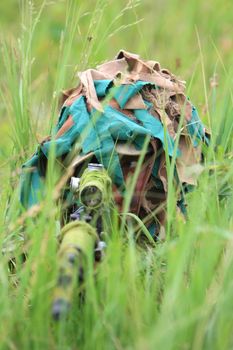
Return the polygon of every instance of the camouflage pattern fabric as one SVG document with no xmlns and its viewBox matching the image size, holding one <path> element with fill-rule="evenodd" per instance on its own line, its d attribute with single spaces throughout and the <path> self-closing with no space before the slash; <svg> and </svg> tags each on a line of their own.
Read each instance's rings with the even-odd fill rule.
<svg viewBox="0 0 233 350">
<path fill-rule="evenodd" d="M 61 99 L 62 105 L 60 116 L 55 131 L 56 155 L 60 157 L 70 152 L 73 144 L 81 138 L 81 156 L 94 151 L 94 157 L 108 169 L 112 178 L 115 199 L 116 203 L 121 211 L 125 187 L 135 169 L 146 136 L 151 135 L 150 144 L 139 175 L 131 204 L 130 210 L 141 218 L 150 229 L 153 236 L 163 235 L 166 220 L 167 176 L 165 151 L 169 157 L 175 156 L 175 165 L 174 182 L 177 188 L 178 196 L 177 208 L 184 212 L 185 208 L 183 198 L 184 189 L 197 185 L 197 180 L 192 171 L 192 167 L 201 162 L 201 149 L 203 143 L 209 144 L 209 136 L 200 119 L 196 109 L 185 94 L 185 82 L 180 80 L 166 69 L 162 69 L 158 62 L 142 60 L 138 55 L 121 50 L 117 55 L 115 60 L 103 64 L 94 69 L 89 69 L 78 74 L 80 82 L 77 87 L 64 91 Z M 27 171 L 27 175 L 22 175 L 21 198 L 22 203 L 27 207 L 38 201 L 27 188 L 40 190 L 39 180 L 43 182 L 43 174 L 39 165 L 41 155 L 46 158 L 52 141 L 47 137 L 33 158 L 23 165 Z M 119 149 L 119 143 L 125 143 L 127 147 Z M 176 154 L 174 145 L 178 137 L 178 146 Z"/>
</svg>

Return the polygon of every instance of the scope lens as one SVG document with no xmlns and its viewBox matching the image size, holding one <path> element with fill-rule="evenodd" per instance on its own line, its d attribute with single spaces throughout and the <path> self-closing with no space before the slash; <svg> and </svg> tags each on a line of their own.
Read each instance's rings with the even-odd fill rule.
<svg viewBox="0 0 233 350">
<path fill-rule="evenodd" d="M 100 206 L 102 202 L 102 193 L 97 186 L 86 186 L 82 191 L 80 195 L 81 202 L 87 207 L 94 208 Z"/>
</svg>

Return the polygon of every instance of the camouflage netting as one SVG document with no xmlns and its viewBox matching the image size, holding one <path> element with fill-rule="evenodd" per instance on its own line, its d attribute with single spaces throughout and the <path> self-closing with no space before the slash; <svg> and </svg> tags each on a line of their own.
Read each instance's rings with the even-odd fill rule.
<svg viewBox="0 0 233 350">
<path fill-rule="evenodd" d="M 103 64 L 94 69 L 89 69 L 78 74 L 80 81 L 78 86 L 63 93 L 61 113 L 55 129 L 55 140 L 46 139 L 31 159 L 23 166 L 28 170 L 22 173 L 21 200 L 26 208 L 38 202 L 38 194 L 43 188 L 43 180 L 46 175 L 40 159 L 46 159 L 52 142 L 56 143 L 56 155 L 60 160 L 70 153 L 74 145 L 79 143 L 81 151 L 80 156 L 91 155 L 93 161 L 101 162 L 112 177 L 115 202 L 121 211 L 127 181 L 131 180 L 146 137 L 150 134 L 150 143 L 136 185 L 131 204 L 130 211 L 138 215 L 146 224 L 153 236 L 158 236 L 163 231 L 166 219 L 167 178 L 166 161 L 166 151 L 170 158 L 175 156 L 174 181 L 178 195 L 177 208 L 185 213 L 184 193 L 196 184 L 196 179 L 193 175 L 192 167 L 201 162 L 202 154 L 202 144 L 210 142 L 208 136 L 195 108 L 185 94 L 185 82 L 180 80 L 166 69 L 162 69 L 159 63 L 154 61 L 144 61 L 137 55 L 121 50 L 115 60 Z M 177 150 L 174 142 L 179 138 Z"/>
</svg>

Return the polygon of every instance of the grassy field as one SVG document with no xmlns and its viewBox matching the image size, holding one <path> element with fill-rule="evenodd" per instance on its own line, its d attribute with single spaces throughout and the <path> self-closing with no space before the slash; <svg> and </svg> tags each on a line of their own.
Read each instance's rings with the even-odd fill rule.
<svg viewBox="0 0 233 350">
<path fill-rule="evenodd" d="M 214 0 L 207 2 L 199 0 L 148 0 L 114 1 L 108 0 L 54 1 L 41 1 L 12 0 L 0 2 L 0 33 L 1 38 L 0 65 L 0 228 L 0 241 L 2 246 L 11 241 L 16 242 L 15 255 L 17 259 L 17 269 L 15 274 L 9 276 L 7 255 L 3 255 L 0 260 L 0 349 L 60 349 L 162 349 L 166 350 L 233 349 L 233 314 L 232 310 L 233 290 L 233 161 L 233 97 L 232 93 L 233 71 L 233 31 L 232 22 L 233 0 Z M 59 208 L 55 209 L 51 194 L 56 179 L 53 170 L 53 158 L 49 162 L 47 194 L 43 212 L 35 219 L 21 216 L 19 201 L 19 176 L 21 164 L 33 153 L 39 140 L 49 134 L 58 116 L 57 106 L 60 90 L 76 85 L 76 72 L 113 58 L 121 48 L 138 53 L 145 58 L 158 60 L 162 65 L 187 81 L 187 91 L 204 122 L 212 130 L 212 141 L 207 154 L 204 171 L 200 177 L 197 189 L 188 196 L 188 218 L 187 223 L 174 213 L 174 200 L 169 201 L 168 222 L 171 233 L 167 240 L 143 251 L 136 246 L 132 234 L 128 234 L 127 245 L 114 224 L 112 230 L 106 257 L 94 278 L 91 265 L 86 280 L 86 301 L 81 307 L 76 301 L 67 320 L 57 324 L 52 321 L 50 312 L 57 269 L 56 252 Z M 23 232 L 27 240 L 28 259 L 25 265 L 20 259 L 20 239 Z"/>
</svg>

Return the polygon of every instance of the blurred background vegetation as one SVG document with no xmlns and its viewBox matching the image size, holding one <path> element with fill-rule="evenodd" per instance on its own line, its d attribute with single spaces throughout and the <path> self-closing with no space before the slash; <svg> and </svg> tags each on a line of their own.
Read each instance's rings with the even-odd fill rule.
<svg viewBox="0 0 233 350">
<path fill-rule="evenodd" d="M 77 307 L 66 325 L 56 326 L 50 320 L 50 307 L 56 267 L 56 235 L 54 204 L 50 201 L 37 221 L 28 219 L 26 233 L 30 239 L 28 263 L 19 267 L 15 284 L 8 280 L 7 260 L 3 258 L 0 262 L 0 349 L 113 349 L 222 349 L 232 348 L 232 291 L 233 269 L 232 246 L 232 181 L 233 175 L 232 157 L 233 141 L 232 132 L 233 28 L 232 24 L 233 0 L 140 0 L 125 1 L 121 0 L 59 0 L 55 1 L 45 0 L 0 0 L 0 218 L 1 242 L 8 235 L 19 235 L 18 220 L 19 207 L 17 190 L 21 165 L 35 149 L 38 142 L 49 133 L 58 116 L 58 104 L 60 91 L 77 85 L 76 73 L 113 58 L 121 48 L 140 54 L 143 58 L 156 60 L 187 82 L 187 92 L 204 122 L 212 130 L 212 143 L 206 169 L 197 189 L 190 198 L 189 220 L 186 224 L 179 217 L 174 220 L 175 237 L 143 255 L 138 256 L 132 239 L 122 255 L 122 242 L 114 238 L 110 244 L 109 253 L 100 270 L 97 280 L 91 279 L 87 282 L 87 301 L 80 312 Z"/>
<path fill-rule="evenodd" d="M 133 0 L 127 1 L 123 0 L 115 1 L 108 0 L 86 1 L 76 1 L 72 9 L 76 18 L 72 18 L 72 13 L 68 14 L 69 1 L 60 0 L 56 1 L 27 1 L 11 0 L 0 2 L 0 27 L 1 39 L 14 47 L 14 60 L 20 60 L 19 47 L 21 38 L 27 38 L 33 25 L 36 24 L 30 48 L 31 52 L 31 78 L 32 118 L 39 118 L 43 123 L 44 130 L 37 131 L 43 134 L 48 127 L 48 123 L 51 101 L 54 97 L 54 87 L 58 70 L 65 70 L 62 88 L 68 88 L 78 83 L 74 73 L 114 57 L 120 48 L 138 53 L 143 57 L 160 61 L 162 66 L 166 67 L 189 83 L 192 79 L 190 94 L 194 104 L 203 109 L 201 114 L 205 117 L 206 96 L 203 90 L 203 73 L 201 64 L 203 63 L 208 94 L 210 90 L 210 79 L 217 79 L 222 88 L 227 80 L 232 78 L 233 29 L 232 24 L 233 2 L 229 0 L 214 0 L 207 2 L 199 0 L 186 1 L 176 0 Z M 7 115 L 1 103 L 1 130 L 5 130 L 3 135 L 9 131 Z M 1 58 L 0 73 L 0 81 L 3 92 L 6 82 L 5 67 Z M 68 57 L 65 61 L 65 66 L 59 66 L 61 50 L 67 50 Z M 72 47 L 68 48 L 61 40 L 68 41 L 72 35 Z M 42 5 L 42 13 L 37 23 L 36 19 Z M 223 61 L 227 72 L 224 71 L 221 61 Z M 73 34 L 71 26 L 76 27 Z"/>
</svg>

